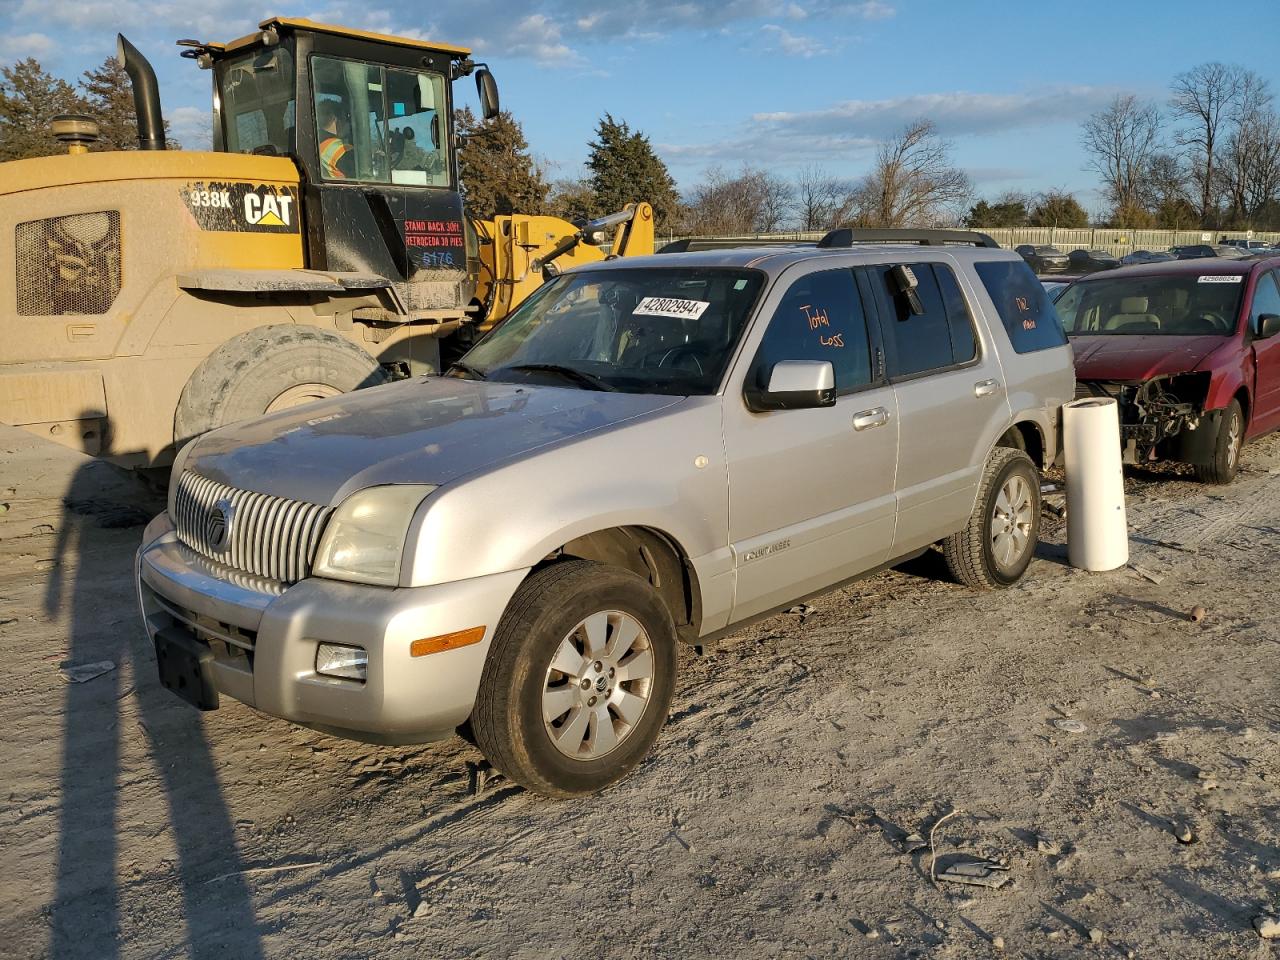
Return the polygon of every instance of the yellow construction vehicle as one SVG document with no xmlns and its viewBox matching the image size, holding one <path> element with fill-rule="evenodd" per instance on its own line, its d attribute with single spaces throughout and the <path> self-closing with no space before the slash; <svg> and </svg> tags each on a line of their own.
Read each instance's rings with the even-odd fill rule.
<svg viewBox="0 0 1280 960">
<path fill-rule="evenodd" d="M 462 47 L 346 29 L 300 19 L 270 18 L 247 36 L 226 44 L 180 41 L 184 55 L 213 73 L 213 152 L 167 151 L 156 78 L 145 58 L 121 36 L 118 54 L 132 80 L 141 151 L 97 152 L 92 118 L 60 117 L 54 133 L 69 145 L 68 155 L 0 164 L 0 420 L 130 466 L 162 465 L 182 440 L 223 424 L 389 379 L 440 371 L 441 360 L 502 319 L 556 269 L 598 258 L 653 252 L 653 212 L 645 202 L 584 226 L 549 217 L 514 215 L 474 223 L 465 214 L 458 184 L 452 82 L 474 75 L 484 117 L 497 115 L 499 94 L 491 73 Z"/>
</svg>

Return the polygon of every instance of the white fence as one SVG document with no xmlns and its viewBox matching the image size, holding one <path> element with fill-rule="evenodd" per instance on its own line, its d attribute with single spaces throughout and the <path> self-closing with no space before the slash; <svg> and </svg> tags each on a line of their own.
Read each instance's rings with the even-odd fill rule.
<svg viewBox="0 0 1280 960">
<path fill-rule="evenodd" d="M 1280 245 L 1280 232 L 1211 231 L 1203 230 L 1132 230 L 1101 228 L 1050 228 L 1046 227 L 992 228 L 974 228 L 988 234 L 1003 247 L 1010 248 L 1024 244 L 1056 246 L 1065 252 L 1081 248 L 1106 250 L 1118 256 L 1137 250 L 1163 251 L 1173 246 L 1206 243 L 1219 243 L 1224 239 L 1258 239 L 1273 245 Z M 816 241 L 822 238 L 824 231 L 811 232 L 777 232 L 745 235 L 739 239 L 754 239 Z M 688 235 L 674 235 L 664 238 L 655 238 L 656 248 Z"/>
</svg>

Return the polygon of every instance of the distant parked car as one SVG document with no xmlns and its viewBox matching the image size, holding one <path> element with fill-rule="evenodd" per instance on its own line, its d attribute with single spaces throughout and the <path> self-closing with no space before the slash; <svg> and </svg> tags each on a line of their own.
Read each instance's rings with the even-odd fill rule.
<svg viewBox="0 0 1280 960">
<path fill-rule="evenodd" d="M 1074 274 L 1072 275 L 1055 275 L 1051 278 L 1041 278 L 1041 283 L 1046 293 L 1051 301 L 1056 301 L 1070 284 L 1080 278 Z"/>
<path fill-rule="evenodd" d="M 1093 249 L 1079 249 L 1071 251 L 1068 255 L 1070 267 L 1074 272 L 1083 273 L 1088 273 L 1117 268 L 1121 265 L 1119 259 L 1107 251 L 1097 248 Z"/>
<path fill-rule="evenodd" d="M 1178 259 L 1173 253 L 1158 251 L 1136 250 L 1121 258 L 1121 263 L 1125 265 L 1167 262 Z"/>
<path fill-rule="evenodd" d="M 1214 247 L 1215 256 L 1227 259 L 1246 259 L 1255 255 L 1256 250 L 1232 245 L 1218 245 Z"/>
<path fill-rule="evenodd" d="M 1129 267 L 1117 273 L 1095 275 L 1071 284 L 1054 303 L 1074 349 L 1078 396 L 1108 396 L 1118 401 L 1123 460 L 1136 465 L 1159 459 L 1190 463 L 1201 481 L 1224 484 L 1235 478 L 1242 444 L 1280 426 L 1280 260 L 1209 258 Z"/>
<path fill-rule="evenodd" d="M 1213 246 L 1208 244 L 1192 244 L 1190 245 L 1179 245 L 1171 247 L 1169 251 L 1179 260 L 1209 258 L 1216 255 Z"/>
<path fill-rule="evenodd" d="M 1015 247 L 1015 251 L 1024 259 L 1036 274 L 1046 274 L 1064 272 L 1069 268 L 1069 260 L 1066 254 L 1055 247 L 1050 245 L 1035 245 L 1025 244 Z"/>
<path fill-rule="evenodd" d="M 1229 245 L 1194 244 L 1171 247 L 1170 251 L 1180 260 L 1209 258 L 1218 257 L 1228 259 L 1242 259 L 1250 257 L 1251 253 L 1241 248 Z"/>
<path fill-rule="evenodd" d="M 1241 238 L 1228 239 L 1224 238 L 1219 245 L 1235 247 L 1253 252 L 1269 248 L 1270 244 L 1260 239 L 1239 239 Z"/>
</svg>

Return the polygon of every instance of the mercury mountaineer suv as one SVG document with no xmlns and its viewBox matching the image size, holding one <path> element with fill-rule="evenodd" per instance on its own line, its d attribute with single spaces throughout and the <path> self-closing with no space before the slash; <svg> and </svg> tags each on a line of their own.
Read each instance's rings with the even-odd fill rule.
<svg viewBox="0 0 1280 960">
<path fill-rule="evenodd" d="M 973 588 L 1004 587 L 1020 580 L 1036 548 L 1040 512 L 1038 468 L 1057 458 L 1060 406 L 1074 395 L 1071 352 L 1054 309 L 1026 263 L 979 233 L 839 230 L 813 245 L 708 250 L 605 262 L 557 275 L 447 372 L 317 402 L 215 430 L 185 446 L 174 463 L 167 511 L 149 524 L 136 562 L 140 602 L 164 686 L 200 709 L 216 709 L 221 695 L 322 732 L 378 743 L 424 742 L 464 729 L 498 770 L 535 791 L 560 797 L 594 792 L 627 775 L 652 747 L 667 716 L 675 681 L 678 641 L 701 643 L 816 593 L 940 546 L 952 575 Z"/>
</svg>

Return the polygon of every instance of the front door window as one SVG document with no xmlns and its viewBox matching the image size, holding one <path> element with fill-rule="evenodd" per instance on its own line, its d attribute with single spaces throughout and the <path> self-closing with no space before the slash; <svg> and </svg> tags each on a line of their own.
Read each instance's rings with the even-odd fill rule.
<svg viewBox="0 0 1280 960">
<path fill-rule="evenodd" d="M 335 58 L 313 57 L 316 132 L 321 177 L 327 181 L 352 181 L 429 186 L 448 186 L 449 172 L 444 78 L 438 74 L 389 68 Z"/>
</svg>

